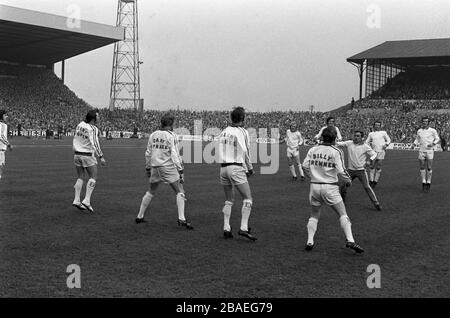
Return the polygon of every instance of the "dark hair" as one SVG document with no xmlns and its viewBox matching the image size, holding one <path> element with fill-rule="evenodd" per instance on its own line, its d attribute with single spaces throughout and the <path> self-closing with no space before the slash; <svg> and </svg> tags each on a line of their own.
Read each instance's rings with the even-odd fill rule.
<svg viewBox="0 0 450 318">
<path fill-rule="evenodd" d="M 331 116 L 326 119 L 326 123 L 328 126 L 329 121 L 333 119 L 334 121 L 335 119 L 335 117 Z"/>
<path fill-rule="evenodd" d="M 364 132 L 361 130 L 356 130 L 355 129 L 354 134 L 359 133 L 361 134 L 361 137 L 364 137 Z"/>
<path fill-rule="evenodd" d="M 96 122 L 97 120 L 97 115 L 99 112 L 99 110 L 97 109 L 92 109 L 94 110 L 89 110 L 85 118 L 85 122 L 88 123 L 90 123 L 92 121 Z"/>
<path fill-rule="evenodd" d="M 426 116 L 422 117 L 422 121 L 421 119 L 422 123 L 425 119 L 426 120 L 430 121 L 428 117 Z"/>
<path fill-rule="evenodd" d="M 175 119 L 175 117 L 171 114 L 166 114 L 162 116 L 161 121 L 161 126 L 164 127 L 172 127 L 174 123 Z"/>
<path fill-rule="evenodd" d="M 236 124 L 237 123 L 243 122 L 245 119 L 245 111 L 243 107 L 235 107 L 231 113 L 231 115 L 230 115 L 232 123 Z"/>
<path fill-rule="evenodd" d="M 0 110 L 0 120 L 3 120 L 4 118 L 5 113 L 6 115 L 6 110 Z"/>
<path fill-rule="evenodd" d="M 379 123 L 381 127 L 381 123 L 382 124 L 380 120 L 376 120 L 374 123 L 374 127 L 376 123 Z"/>
<path fill-rule="evenodd" d="M 323 142 L 328 143 L 334 143 L 337 136 L 336 130 L 332 129 L 331 129 L 327 127 L 327 128 L 324 129 L 322 133 Z"/>
</svg>

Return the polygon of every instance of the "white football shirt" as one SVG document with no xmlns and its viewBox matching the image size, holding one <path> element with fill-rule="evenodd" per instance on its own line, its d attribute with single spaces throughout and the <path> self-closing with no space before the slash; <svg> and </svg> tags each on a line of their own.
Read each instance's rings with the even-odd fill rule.
<svg viewBox="0 0 450 318">
<path fill-rule="evenodd" d="M 180 172 L 184 170 L 182 159 L 179 152 L 178 145 L 178 139 L 177 135 L 173 132 L 168 130 L 157 130 L 150 135 L 148 142 L 147 149 L 145 154 L 146 162 L 146 168 L 168 166 L 175 165 L 176 169 Z"/>
<path fill-rule="evenodd" d="M 223 130 L 219 137 L 219 152 L 219 163 L 237 163 L 242 164 L 246 170 L 253 170 L 250 157 L 249 139 L 249 135 L 246 129 L 240 127 L 234 126 L 230 126 Z"/>
<path fill-rule="evenodd" d="M 372 161 L 377 157 L 377 153 L 367 144 L 364 143 L 360 144 L 356 144 L 351 140 L 347 141 L 337 143 L 338 146 L 343 146 L 347 147 L 349 160 L 348 161 L 348 170 L 364 170 L 366 161 L 369 157 Z"/>
<path fill-rule="evenodd" d="M 333 145 L 319 145 L 311 148 L 304 159 L 303 166 L 308 171 L 311 178 L 311 183 L 328 184 L 338 184 L 338 176 L 345 180 L 351 180 L 345 169 L 343 152 Z"/>
<path fill-rule="evenodd" d="M 303 139 L 301 134 L 298 130 L 294 132 L 291 132 L 291 130 L 289 128 L 286 133 L 286 137 L 285 139 L 287 147 L 293 150 L 294 149 L 298 148 L 299 145 L 303 144 Z"/>
<path fill-rule="evenodd" d="M 420 128 L 417 132 L 416 138 L 414 142 L 415 145 L 419 145 L 420 149 L 418 150 L 421 151 L 434 150 L 434 146 L 440 141 L 440 139 L 437 132 L 434 128 L 429 127 L 425 129 Z M 434 145 L 430 148 L 429 146 L 430 144 Z"/>
<path fill-rule="evenodd" d="M 366 144 L 368 144 L 374 151 L 379 152 L 383 151 L 387 145 L 388 146 L 391 142 L 391 140 L 386 131 L 385 131 L 379 130 L 381 131 L 376 131 L 370 132 L 367 139 L 366 140 Z"/>
<path fill-rule="evenodd" d="M 99 130 L 95 125 L 89 124 L 84 121 L 81 121 L 76 128 L 75 135 L 73 141 L 73 150 L 76 152 L 91 153 L 95 154 L 99 157 L 103 156 L 98 138 Z"/>
<path fill-rule="evenodd" d="M 0 122 L 0 150 L 4 151 L 6 150 L 8 145 L 9 145 L 8 138 L 8 128 L 6 123 L 2 122 Z"/>
</svg>

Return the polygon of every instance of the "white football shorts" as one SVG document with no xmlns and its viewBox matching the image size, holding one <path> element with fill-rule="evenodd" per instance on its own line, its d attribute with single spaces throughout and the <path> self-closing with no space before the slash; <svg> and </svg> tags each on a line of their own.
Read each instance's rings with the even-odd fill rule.
<svg viewBox="0 0 450 318">
<path fill-rule="evenodd" d="M 221 167 L 220 172 L 220 183 L 223 185 L 239 185 L 248 182 L 247 178 L 246 171 L 242 166 L 236 165 L 228 165 L 230 166 Z"/>
<path fill-rule="evenodd" d="M 152 166 L 151 171 L 150 183 L 158 183 L 162 182 L 170 184 L 180 180 L 180 175 L 175 165 L 170 165 L 168 166 L 153 167 Z"/>
<path fill-rule="evenodd" d="M 74 162 L 75 166 L 80 167 L 86 168 L 91 167 L 97 165 L 97 160 L 94 155 L 90 156 L 84 155 L 79 155 L 75 154 L 74 157 Z"/>
<path fill-rule="evenodd" d="M 419 151 L 419 154 L 418 159 L 421 160 L 426 160 L 424 159 L 432 160 L 434 157 L 434 150 L 427 150 L 423 151 Z"/>
<path fill-rule="evenodd" d="M 288 147 L 287 150 L 287 157 L 291 157 L 294 158 L 298 156 L 299 156 L 299 149 L 297 148 L 293 148 L 293 149 Z"/>
<path fill-rule="evenodd" d="M 319 207 L 323 204 L 330 206 L 336 205 L 342 201 L 342 198 L 340 194 L 338 185 L 330 184 L 317 184 L 311 183 L 310 188 L 310 205 Z"/>
<path fill-rule="evenodd" d="M 375 153 L 377 153 L 377 154 L 376 160 L 384 160 L 385 158 L 385 154 L 387 153 L 383 150 Z"/>
</svg>

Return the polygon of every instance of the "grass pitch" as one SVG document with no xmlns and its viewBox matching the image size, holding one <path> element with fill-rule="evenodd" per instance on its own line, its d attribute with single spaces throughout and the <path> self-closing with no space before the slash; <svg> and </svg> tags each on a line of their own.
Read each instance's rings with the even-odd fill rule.
<svg viewBox="0 0 450 318">
<path fill-rule="evenodd" d="M 306 225 L 310 210 L 308 200 L 309 186 L 307 182 L 291 182 L 284 147 L 280 151 L 281 164 L 279 174 L 261 176 L 258 172 L 250 179 L 254 202 L 250 224 L 259 241 L 253 243 L 237 236 L 240 220 L 241 199 L 237 200 L 232 212 L 232 224 L 236 238 L 224 241 L 222 234 L 224 194 L 218 180 L 218 165 L 186 164 L 186 213 L 196 229 L 192 232 L 177 226 L 176 198 L 167 185 L 161 186 L 146 218 L 150 223 L 135 225 L 134 220 L 147 185 L 144 168 L 144 155 L 146 140 L 126 140 L 102 141 L 108 166 L 99 168 L 99 179 L 91 201 L 97 213 L 90 215 L 80 212 L 71 206 L 76 175 L 72 162 L 71 138 L 61 141 L 42 141 L 14 138 L 11 142 L 17 146 L 12 153 L 7 153 L 7 170 L 0 184 L 0 296 L 5 297 L 226 297 L 415 297 L 450 296 L 449 253 L 450 249 L 449 180 L 450 154 L 436 152 L 431 193 L 425 194 L 421 192 L 416 151 L 388 151 L 380 182 L 375 190 L 383 206 L 383 212 L 375 211 L 358 181 L 349 189 L 348 208 L 355 238 L 367 251 L 363 256 L 344 249 L 345 240 L 336 215 L 328 208 L 324 209 L 316 236 L 316 247 L 312 253 L 305 252 Z M 81 289 L 68 289 L 66 267 L 77 263 L 81 268 Z M 381 269 L 381 289 L 369 289 L 366 284 L 369 264 L 378 264 Z M 301 157 L 305 156 L 307 148 L 302 148 Z"/>
</svg>

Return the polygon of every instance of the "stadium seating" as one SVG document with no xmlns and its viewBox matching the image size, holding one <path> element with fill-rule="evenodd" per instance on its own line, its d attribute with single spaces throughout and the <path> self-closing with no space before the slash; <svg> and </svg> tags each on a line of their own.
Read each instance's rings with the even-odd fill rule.
<svg viewBox="0 0 450 318">
<path fill-rule="evenodd" d="M 405 72 L 398 81 L 406 86 L 416 83 L 414 88 L 417 92 L 412 95 L 411 90 L 404 88 L 396 82 L 397 76 L 388 87 L 384 87 L 371 98 L 367 98 L 356 102 L 353 109 L 344 109 L 332 112 L 344 138 L 351 138 L 353 129 L 361 129 L 367 133 L 371 130 L 374 120 L 378 119 L 382 120 L 384 128 L 395 142 L 411 142 L 419 125 L 421 116 L 425 113 L 431 118 L 432 124 L 444 138 L 450 140 L 450 99 L 435 100 L 434 98 L 447 96 L 448 82 L 438 80 L 447 73 L 430 77 L 429 83 L 435 83 L 439 89 L 431 89 L 432 95 L 425 93 L 429 86 L 416 84 L 418 74 Z M 83 119 L 90 106 L 64 85 L 52 71 L 44 68 L 30 67 L 22 67 L 0 63 L 0 108 L 9 110 L 12 128 L 20 124 L 23 129 L 36 129 L 58 131 L 71 131 Z M 282 137 L 292 121 L 296 122 L 305 138 L 311 139 L 325 123 L 329 113 L 313 112 L 274 111 L 270 112 L 251 112 L 247 114 L 246 126 L 258 129 L 265 128 L 279 128 Z M 163 111 L 149 110 L 141 114 L 133 110 L 119 109 L 112 111 L 100 109 L 102 119 L 98 124 L 101 131 L 129 131 L 150 132 L 158 128 Z M 202 120 L 202 130 L 213 127 L 225 128 L 229 121 L 229 111 L 207 111 L 171 110 L 177 118 L 177 126 L 186 128 L 194 134 L 194 120 Z M 390 99 L 386 97 L 399 96 L 429 97 L 434 99 L 412 100 Z"/>
</svg>

